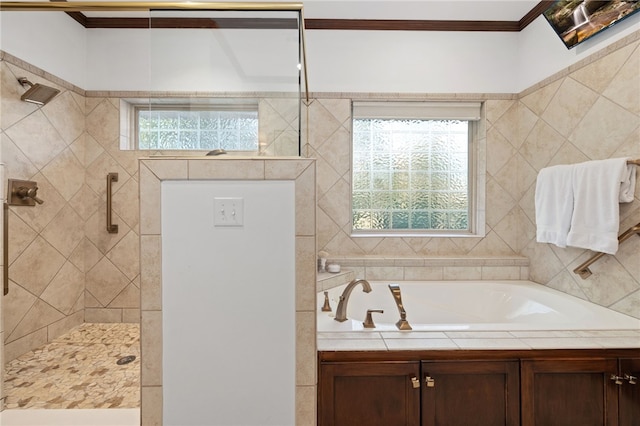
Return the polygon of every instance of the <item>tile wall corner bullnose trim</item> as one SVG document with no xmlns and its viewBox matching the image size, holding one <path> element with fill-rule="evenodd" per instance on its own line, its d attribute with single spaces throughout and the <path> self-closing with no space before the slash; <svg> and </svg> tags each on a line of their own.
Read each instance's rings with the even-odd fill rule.
<svg viewBox="0 0 640 426">
<path fill-rule="evenodd" d="M 221 161 L 213 161 L 209 159 L 187 159 L 187 179 L 222 178 L 232 180 L 268 180 L 266 169 L 272 172 L 279 169 L 278 175 L 280 179 L 293 180 L 296 186 L 296 196 L 303 194 L 305 204 L 296 203 L 297 222 L 299 213 L 306 213 L 305 226 L 296 230 L 296 244 L 309 245 L 308 256 L 296 259 L 296 293 L 300 292 L 296 298 L 296 333 L 311 338 L 312 344 L 296 344 L 296 419 L 311 419 L 310 424 L 315 424 L 315 416 L 309 416 L 309 412 L 315 413 L 315 397 L 317 386 L 316 368 L 315 309 L 315 289 L 316 281 L 315 258 L 315 159 L 267 158 L 253 159 L 228 157 Z M 141 370 L 146 371 L 141 376 L 141 412 L 142 424 L 162 424 L 162 323 L 162 306 L 141 302 L 141 351 L 145 348 L 152 355 L 149 364 L 145 363 L 146 356 L 142 356 Z M 162 180 L 168 176 L 165 172 L 171 167 L 161 166 L 159 170 L 151 162 L 171 160 L 153 157 L 143 159 L 139 162 L 140 172 L 140 213 L 145 209 L 155 208 L 158 224 L 141 225 L 141 245 L 147 242 L 157 244 L 162 238 L 160 221 L 161 193 L 160 188 Z M 141 256 L 141 270 L 146 269 L 147 256 Z M 233 172 L 244 167 L 251 169 L 246 173 Z M 161 270 L 161 265 L 152 266 L 149 272 Z M 147 184 L 152 186 L 150 193 L 143 191 Z M 302 391 L 309 390 L 303 398 L 299 398 Z M 152 324 L 150 318 L 161 318 Z M 152 170 L 158 171 L 162 178 L 158 177 Z M 287 169 L 291 175 L 281 172 Z M 144 337 L 146 333 L 150 333 L 148 339 Z M 309 286 L 308 290 L 299 286 Z M 141 296 L 147 293 L 141 290 Z M 149 202 L 145 198 L 152 198 Z"/>
</svg>

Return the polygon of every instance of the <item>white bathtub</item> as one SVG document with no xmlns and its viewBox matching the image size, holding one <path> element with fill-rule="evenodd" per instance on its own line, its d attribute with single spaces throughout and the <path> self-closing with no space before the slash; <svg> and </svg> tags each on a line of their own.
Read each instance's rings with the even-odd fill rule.
<svg viewBox="0 0 640 426">
<path fill-rule="evenodd" d="M 460 330 L 491 331 L 532 330 L 640 330 L 640 320 L 529 281 L 393 281 L 400 285 L 408 322 L 415 331 L 453 331 Z M 388 286 L 391 282 L 371 281 L 372 293 L 363 293 L 361 284 L 354 288 L 348 302 L 347 321 L 341 323 L 334 320 L 339 298 L 346 285 L 329 290 L 329 295 L 332 312 L 323 312 L 319 309 L 323 304 L 324 296 L 323 292 L 318 293 L 318 307 L 317 330 L 321 332 L 335 332 L 360 330 L 383 331 L 397 330 L 395 324 L 399 318 L 399 313 Z M 374 313 L 373 318 L 376 325 L 375 329 L 365 329 L 362 323 L 368 309 L 383 309 L 384 313 Z"/>
</svg>

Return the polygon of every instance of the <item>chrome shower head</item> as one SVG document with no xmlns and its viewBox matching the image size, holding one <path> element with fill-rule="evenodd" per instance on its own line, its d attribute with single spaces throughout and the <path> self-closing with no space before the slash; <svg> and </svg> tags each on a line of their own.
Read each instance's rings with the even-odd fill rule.
<svg viewBox="0 0 640 426">
<path fill-rule="evenodd" d="M 17 80 L 23 85 L 27 84 L 31 87 L 21 96 L 21 100 L 32 103 L 40 105 L 44 105 L 53 99 L 60 91 L 60 90 L 44 85 L 38 83 L 34 84 L 29 81 L 26 77 L 22 77 Z"/>
</svg>

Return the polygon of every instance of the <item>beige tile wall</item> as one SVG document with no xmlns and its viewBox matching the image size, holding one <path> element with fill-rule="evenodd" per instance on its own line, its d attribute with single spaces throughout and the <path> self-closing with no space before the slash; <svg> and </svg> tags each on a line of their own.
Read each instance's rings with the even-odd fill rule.
<svg viewBox="0 0 640 426">
<path fill-rule="evenodd" d="M 33 207 L 9 207 L 9 294 L 3 298 L 3 306 L 5 361 L 10 360 L 27 351 L 51 340 L 84 320 L 85 240 L 84 231 L 84 96 L 72 86 L 58 80 L 45 80 L 46 75 L 17 61 L 8 62 L 4 59 L 0 62 L 1 94 L 0 104 L 2 109 L 0 138 L 2 160 L 6 165 L 2 188 L 6 190 L 6 178 L 38 181 L 38 197 L 44 200 L 44 204 Z M 59 88 L 61 92 L 53 101 L 42 107 L 21 101 L 20 96 L 26 90 L 17 81 L 17 77 L 26 77 L 33 82 L 40 82 Z"/>
<path fill-rule="evenodd" d="M 120 150 L 120 97 L 109 97 L 109 93 L 86 92 L 1 51 L 2 99 L 1 132 L 2 157 L 7 166 L 6 178 L 38 180 L 40 197 L 46 201 L 42 206 L 10 208 L 10 261 L 11 292 L 4 300 L 5 348 L 6 359 L 10 360 L 47 342 L 81 322 L 140 322 L 138 158 L 150 152 Z M 284 97 L 259 100 L 261 155 L 297 155 L 298 104 L 296 99 Z M 19 100 L 24 90 L 16 81 L 21 76 L 59 88 L 63 91 L 43 108 Z M 119 180 L 113 184 L 113 222 L 120 226 L 117 234 L 106 233 L 106 175 L 111 172 L 118 172 Z M 144 96 L 141 92 L 121 96 Z"/>
<path fill-rule="evenodd" d="M 533 195 L 538 170 L 549 165 L 625 156 L 640 158 L 640 53 L 638 32 L 518 95 L 455 95 L 456 99 L 481 99 L 485 101 L 486 125 L 486 236 L 482 238 L 354 238 L 350 236 L 350 104 L 352 99 L 451 99 L 441 95 L 407 96 L 376 94 L 316 94 L 309 105 L 309 155 L 318 159 L 317 249 L 327 251 L 330 258 L 354 270 L 360 276 L 371 279 L 500 279 L 520 276 L 640 318 L 640 263 L 638 257 L 640 239 L 632 238 L 622 245 L 618 254 L 601 260 L 592 267 L 593 276 L 584 281 L 571 271 L 590 256 L 589 250 L 561 249 L 535 242 L 535 225 Z M 621 231 L 640 222 L 639 184 L 634 203 L 621 205 Z M 438 266 L 398 264 L 404 262 L 438 262 Z M 483 263 L 486 258 L 492 259 L 491 264 Z"/>
<path fill-rule="evenodd" d="M 309 104 L 309 156 L 318 159 L 318 249 L 327 251 L 332 259 L 345 257 L 412 258 L 459 256 L 483 257 L 500 256 L 515 256 L 518 251 L 514 211 L 519 195 L 509 171 L 515 174 L 516 169 L 502 171 L 500 167 L 510 157 L 509 152 L 503 153 L 506 141 L 497 134 L 496 126 L 508 126 L 511 131 L 516 128 L 517 117 L 511 116 L 497 124 L 498 111 L 505 102 L 510 102 L 515 95 L 460 95 L 456 99 L 485 99 L 486 126 L 480 129 L 480 139 L 487 152 L 480 152 L 481 157 L 486 155 L 486 201 L 485 221 L 486 237 L 448 238 L 351 237 L 350 209 L 351 155 L 351 101 L 359 98 L 352 97 L 332 98 L 317 97 Z M 397 95 L 390 96 L 381 94 L 374 97 L 381 100 L 408 99 Z M 413 97 L 410 99 L 442 99 L 442 96 L 423 96 L 422 98 Z M 508 192 L 502 190 L 506 185 Z"/>
<path fill-rule="evenodd" d="M 120 150 L 120 97 L 109 97 L 109 93 L 88 92 L 86 100 L 86 148 L 87 166 L 86 171 L 87 201 L 99 207 L 87 217 L 85 233 L 88 240 L 85 312 L 85 322 L 138 322 L 140 317 L 139 228 L 138 158 L 149 155 L 170 155 L 170 153 L 128 150 Z M 296 98 L 277 98 L 261 99 L 258 106 L 261 119 L 259 131 L 260 155 L 297 155 L 297 136 L 298 104 Z M 106 192 L 105 181 L 108 172 L 117 172 L 120 176 L 118 182 L 113 183 L 113 221 L 119 225 L 119 234 L 104 233 Z M 118 93 L 121 97 L 150 97 L 146 92 Z"/>
<path fill-rule="evenodd" d="M 518 114 L 520 138 L 509 140 L 517 162 L 519 181 L 516 214 L 519 219 L 519 240 L 520 252 L 531 260 L 530 275 L 535 281 L 621 312 L 640 318 L 640 238 L 634 237 L 621 244 L 615 256 L 605 256 L 591 266 L 592 276 L 584 280 L 571 271 L 592 255 L 591 251 L 573 248 L 562 249 L 550 244 L 535 243 L 535 223 L 534 204 L 535 176 L 540 169 L 550 165 L 575 163 L 590 160 L 623 157 L 640 158 L 640 36 L 638 32 L 602 52 L 594 61 L 577 65 L 549 80 L 524 92 L 517 101 L 504 105 L 504 111 L 498 119 Z M 637 181 L 634 202 L 620 205 L 621 232 L 640 222 L 640 181 Z"/>
</svg>

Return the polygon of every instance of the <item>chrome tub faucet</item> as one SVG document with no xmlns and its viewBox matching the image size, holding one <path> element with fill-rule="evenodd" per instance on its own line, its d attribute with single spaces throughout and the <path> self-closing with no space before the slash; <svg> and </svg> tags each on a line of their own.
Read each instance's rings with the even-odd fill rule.
<svg viewBox="0 0 640 426">
<path fill-rule="evenodd" d="M 364 279 L 354 279 L 347 285 L 342 294 L 339 298 L 339 303 L 336 310 L 335 321 L 343 322 L 347 320 L 346 314 L 347 308 L 347 304 L 351 293 L 356 285 L 361 284 L 365 293 L 371 292 L 371 287 L 368 281 Z"/>
</svg>

